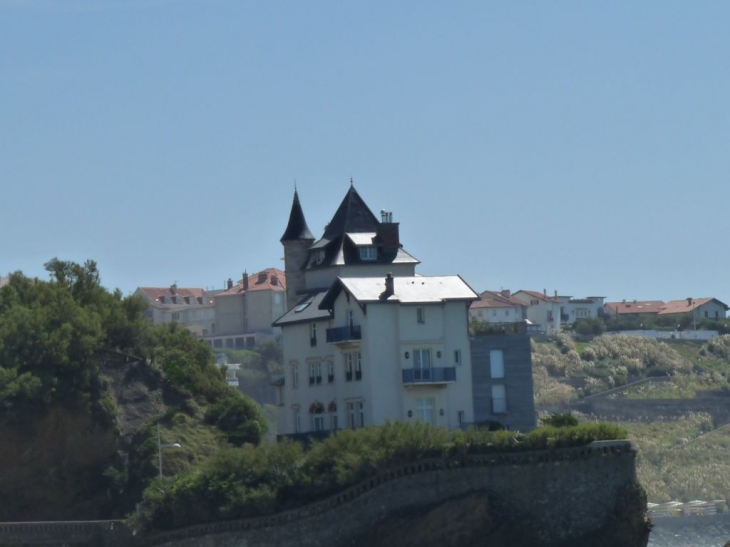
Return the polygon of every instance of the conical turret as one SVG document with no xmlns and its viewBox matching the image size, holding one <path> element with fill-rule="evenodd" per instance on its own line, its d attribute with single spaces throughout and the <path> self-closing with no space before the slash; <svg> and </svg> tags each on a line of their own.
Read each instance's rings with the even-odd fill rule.
<svg viewBox="0 0 730 547">
<path fill-rule="evenodd" d="M 306 286 L 304 271 L 307 261 L 311 245 L 315 239 L 307 225 L 299 199 L 298 193 L 295 189 L 293 202 L 287 227 L 280 240 L 284 247 L 285 273 L 287 284 L 287 309 L 296 304 L 298 299 L 297 295 L 304 294 Z"/>
</svg>

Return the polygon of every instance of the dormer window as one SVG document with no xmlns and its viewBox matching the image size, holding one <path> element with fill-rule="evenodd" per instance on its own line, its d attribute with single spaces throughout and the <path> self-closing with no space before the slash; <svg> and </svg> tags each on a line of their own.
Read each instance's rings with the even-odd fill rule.
<svg viewBox="0 0 730 547">
<path fill-rule="evenodd" d="M 360 246 L 359 249 L 360 259 L 364 261 L 373 261 L 377 259 L 377 248 L 374 246 Z"/>
<path fill-rule="evenodd" d="M 166 303 L 165 302 L 165 296 L 160 296 L 159 298 L 159 302 L 162 304 Z"/>
<path fill-rule="evenodd" d="M 313 260 L 313 264 L 317 265 L 321 264 L 324 260 L 324 251 L 323 249 L 319 249 L 315 251 Z"/>
</svg>

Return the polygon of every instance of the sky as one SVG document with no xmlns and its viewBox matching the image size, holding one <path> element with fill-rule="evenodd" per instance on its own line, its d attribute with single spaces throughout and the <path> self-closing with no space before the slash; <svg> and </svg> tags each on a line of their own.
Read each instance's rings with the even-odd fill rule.
<svg viewBox="0 0 730 547">
<path fill-rule="evenodd" d="M 52 258 L 97 261 L 104 285 L 130 294 L 138 286 L 222 287 L 225 280 L 270 267 L 284 268 L 281 242 L 296 185 L 310 230 L 318 238 L 348 190 L 350 179 L 373 212 L 392 210 L 405 249 L 422 262 L 416 271 L 424 275 L 460 274 L 475 290 L 526 289 L 576 296 L 665 300 L 712 296 L 730 304 L 730 256 L 722 239 L 728 233 L 730 116 L 730 3 L 657 1 L 373 1 L 121 0 L 0 0 L 0 275 L 15 271 L 47 279 L 43 264 Z"/>
</svg>

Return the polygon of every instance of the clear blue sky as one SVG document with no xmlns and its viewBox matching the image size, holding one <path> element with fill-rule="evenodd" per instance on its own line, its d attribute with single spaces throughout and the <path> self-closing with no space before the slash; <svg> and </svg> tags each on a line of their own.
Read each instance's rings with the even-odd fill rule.
<svg viewBox="0 0 730 547">
<path fill-rule="evenodd" d="M 130 292 L 140 285 L 221 287 L 224 279 L 271 266 L 283 268 L 280 238 L 287 220 L 295 179 L 310 228 L 318 237 L 353 180 L 372 210 L 393 210 L 405 248 L 422 261 L 420 274 L 460 274 L 476 289 L 545 289 L 575 296 L 603 295 L 613 299 L 675 299 L 713 295 L 730 304 L 729 254 L 727 250 L 730 156 L 730 2 L 627 2 L 349 1 L 137 0 L 0 0 L 0 274 L 18 270 L 45 277 L 42 264 L 51 258 L 98 261 L 104 284 Z"/>
</svg>

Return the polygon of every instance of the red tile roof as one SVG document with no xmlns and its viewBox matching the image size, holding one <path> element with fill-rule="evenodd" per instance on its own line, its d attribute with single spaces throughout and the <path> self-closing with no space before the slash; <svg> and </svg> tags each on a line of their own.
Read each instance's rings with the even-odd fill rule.
<svg viewBox="0 0 730 547">
<path fill-rule="evenodd" d="M 270 268 L 248 275 L 248 291 L 258 291 L 262 290 L 281 291 L 286 291 L 286 278 L 284 272 L 275 268 Z M 230 289 L 217 293 L 214 297 L 225 296 L 230 296 L 245 293 L 243 279 Z"/>
<path fill-rule="evenodd" d="M 524 307 L 528 307 L 528 304 L 514 297 L 505 295 L 500 292 L 490 291 L 485 291 L 480 294 L 480 300 L 472 302 L 470 308 L 474 309 L 485 308 L 503 308 Z"/>
<path fill-rule="evenodd" d="M 151 302 L 166 305 L 201 305 L 200 299 L 202 299 L 202 305 L 207 305 L 211 303 L 210 298 L 204 289 L 200 288 L 178 288 L 174 286 L 170 287 L 139 287 L 138 290 L 142 292 Z M 177 302 L 173 302 L 173 297 L 176 297 Z M 188 302 L 184 301 L 187 297 L 190 301 Z"/>
<path fill-rule="evenodd" d="M 521 292 L 526 294 L 534 298 L 544 301 L 554 303 L 560 303 L 560 301 L 556 298 L 548 296 L 543 293 L 536 291 L 523 290 L 519 290 L 515 294 Z"/>
<path fill-rule="evenodd" d="M 609 302 L 604 304 L 604 309 L 607 309 L 609 314 L 627 315 L 650 314 L 658 313 L 666 304 L 662 301 L 645 301 L 633 301 Z"/>
<path fill-rule="evenodd" d="M 659 313 L 659 315 L 679 314 L 691 312 L 696 309 L 712 301 L 715 301 L 721 305 L 727 310 L 728 306 L 716 299 L 711 297 L 706 298 L 686 299 L 671 301 L 666 304 Z"/>
</svg>

